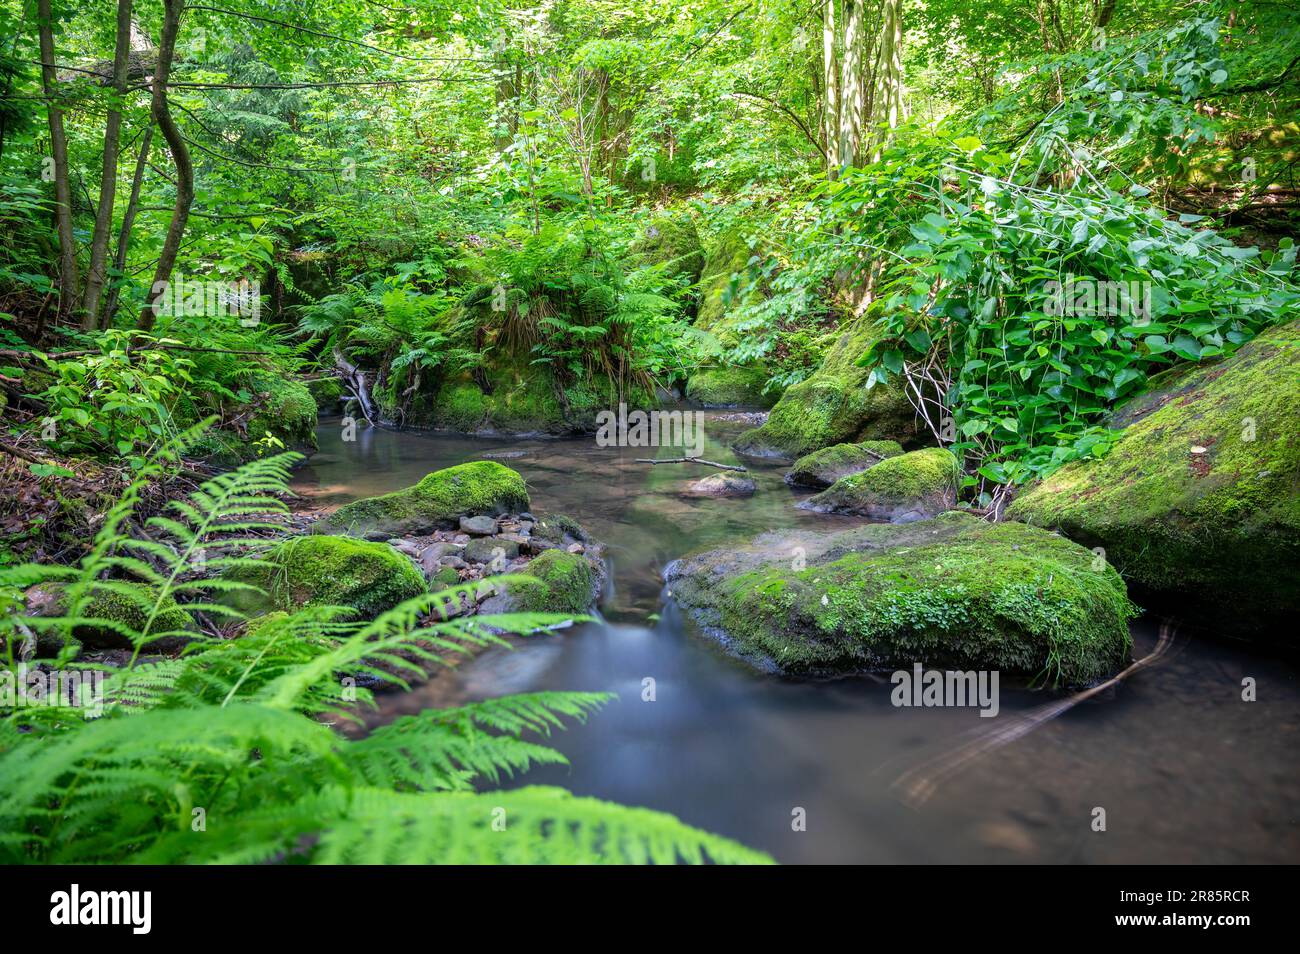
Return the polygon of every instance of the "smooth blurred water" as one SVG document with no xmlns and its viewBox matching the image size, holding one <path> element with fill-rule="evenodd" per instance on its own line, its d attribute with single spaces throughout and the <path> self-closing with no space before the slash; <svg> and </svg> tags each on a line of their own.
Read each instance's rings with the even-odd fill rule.
<svg viewBox="0 0 1300 954">
<path fill-rule="evenodd" d="M 655 450 L 598 448 L 594 440 L 483 439 L 372 430 L 345 444 L 337 422 L 324 421 L 318 431 L 321 451 L 296 474 L 295 489 L 321 506 L 406 487 L 437 468 L 494 455 L 526 477 L 534 510 L 569 514 L 606 543 L 613 585 L 600 622 L 516 641 L 514 650 L 494 649 L 406 694 L 385 694 L 374 723 L 434 706 L 540 689 L 616 691 L 620 700 L 552 740 L 572 765 L 535 770 L 515 784 L 557 784 L 579 793 L 670 811 L 692 824 L 736 838 L 788 862 L 987 862 L 1158 863 L 1295 862 L 1300 859 L 1300 682 L 1296 665 L 1253 646 L 1179 633 L 1173 649 L 1158 665 L 961 768 L 920 805 L 905 800 L 899 778 L 967 741 L 1059 696 L 1002 685 L 1000 716 L 982 720 L 975 709 L 894 708 L 887 680 L 876 675 L 815 682 L 764 675 L 728 655 L 664 599 L 661 572 L 665 563 L 690 551 L 742 540 L 769 529 L 799 526 L 839 529 L 855 521 L 795 510 L 799 497 L 781 481 L 785 465 L 735 458 L 725 444 L 746 425 L 709 415 L 707 458 L 749 466 L 759 488 L 751 499 L 685 499 L 678 494 L 688 481 L 715 472 L 703 466 L 635 463 Z M 1154 646 L 1159 620 L 1141 619 L 1133 626 L 1136 657 Z M 1249 675 L 1257 681 L 1258 702 L 1241 702 L 1241 681 Z M 1093 807 L 1106 809 L 1107 832 L 1091 830 Z M 806 811 L 807 831 L 792 831 L 794 809 Z M 656 701 L 641 701 L 645 678 L 655 679 Z"/>
</svg>

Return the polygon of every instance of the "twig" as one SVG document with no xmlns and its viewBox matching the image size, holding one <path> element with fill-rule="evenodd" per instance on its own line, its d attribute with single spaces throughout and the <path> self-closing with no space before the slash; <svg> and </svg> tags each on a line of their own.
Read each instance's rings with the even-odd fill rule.
<svg viewBox="0 0 1300 954">
<path fill-rule="evenodd" d="M 747 472 L 747 467 L 723 464 L 697 457 L 678 457 L 680 458 L 656 459 L 636 459 L 636 462 L 648 463 L 653 465 L 671 463 L 698 463 L 724 470 L 743 472 Z"/>
</svg>

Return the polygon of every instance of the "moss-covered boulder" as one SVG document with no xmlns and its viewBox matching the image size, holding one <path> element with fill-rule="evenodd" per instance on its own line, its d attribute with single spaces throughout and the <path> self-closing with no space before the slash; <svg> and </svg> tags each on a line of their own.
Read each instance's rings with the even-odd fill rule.
<svg viewBox="0 0 1300 954">
<path fill-rule="evenodd" d="M 828 487 L 842 478 L 865 471 L 887 458 L 902 455 L 903 449 L 898 442 L 886 440 L 839 444 L 813 452 L 798 459 L 784 478 L 786 483 L 792 486 L 819 489 Z"/>
<path fill-rule="evenodd" d="M 412 487 L 380 496 L 362 499 L 346 505 L 314 525 L 313 530 L 318 533 L 343 533 L 358 536 L 379 532 L 394 536 L 408 536 L 456 526 L 461 516 L 527 511 L 529 499 L 523 479 L 517 472 L 494 461 L 474 461 L 433 472 Z"/>
<path fill-rule="evenodd" d="M 342 381 L 337 377 L 330 375 L 311 379 L 305 382 L 305 386 L 315 401 L 319 411 L 330 413 L 337 410 L 344 394 Z"/>
<path fill-rule="evenodd" d="M 682 284 L 691 285 L 699 280 L 705 263 L 702 241 L 693 220 L 688 214 L 657 216 L 650 221 L 629 247 L 628 263 L 634 267 L 659 266 L 665 274 L 681 280 Z"/>
<path fill-rule="evenodd" d="M 689 377 L 686 390 L 686 396 L 688 400 L 706 407 L 770 407 L 776 398 L 772 395 L 763 393 L 769 374 L 766 368 L 758 365 L 703 368 Z"/>
<path fill-rule="evenodd" d="M 1131 644 L 1126 621 L 1135 613 L 1119 574 L 1085 548 L 1047 531 L 1015 523 L 993 524 L 953 511 L 931 520 L 907 524 L 873 524 L 834 534 L 797 531 L 764 534 L 745 545 L 731 546 L 674 562 L 666 571 L 671 596 L 737 653 L 766 669 L 792 673 L 841 673 L 909 667 L 918 662 L 927 667 L 994 670 L 1069 685 L 1090 683 L 1113 673 L 1125 664 Z"/>
<path fill-rule="evenodd" d="M 570 435 L 595 432 L 598 411 L 617 407 L 621 400 L 631 408 L 649 408 L 655 406 L 654 396 L 643 388 L 621 393 L 609 378 L 598 374 L 590 380 L 561 383 L 550 369 L 492 352 L 484 375 L 485 387 L 472 377 L 463 376 L 445 380 L 413 409 L 411 423 L 465 433 Z"/>
<path fill-rule="evenodd" d="M 243 411 L 248 415 L 243 434 L 236 433 L 233 429 L 211 429 L 193 446 L 191 453 L 219 467 L 234 467 L 262 455 L 290 450 L 310 455 L 318 449 L 315 432 L 318 421 L 317 399 L 305 384 L 282 371 L 259 369 L 252 372 L 242 383 L 242 388 L 250 394 Z M 284 448 L 272 446 L 267 438 L 278 440 Z"/>
<path fill-rule="evenodd" d="M 928 448 L 884 459 L 864 471 L 841 478 L 825 490 L 800 503 L 800 508 L 823 512 L 851 514 L 898 522 L 928 518 L 955 506 L 961 466 L 952 453 L 942 448 Z"/>
<path fill-rule="evenodd" d="M 733 346 L 739 342 L 735 332 L 727 320 L 735 307 L 742 303 L 736 294 L 744 288 L 744 277 L 748 261 L 755 254 L 739 230 L 729 230 L 720 234 L 708 249 L 700 279 L 699 300 L 694 326 L 715 335 L 724 345 Z M 753 301 L 762 293 L 756 289 L 751 289 L 745 301 Z"/>
<path fill-rule="evenodd" d="M 370 619 L 406 600 L 427 592 L 424 577 L 411 560 L 384 543 L 372 543 L 341 536 L 312 535 L 289 539 L 273 547 L 257 565 L 241 567 L 231 573 L 231 578 L 259 588 L 264 595 L 245 590 L 231 591 L 226 598 L 230 604 L 249 614 L 318 606 L 349 606 L 359 619 Z"/>
<path fill-rule="evenodd" d="M 596 600 L 598 577 L 588 560 L 582 556 L 561 550 L 547 550 L 529 563 L 522 574 L 523 584 L 510 587 L 517 610 L 539 612 L 582 613 L 590 609 Z"/>
<path fill-rule="evenodd" d="M 72 633 L 74 639 L 87 649 L 134 649 L 136 636 L 145 635 L 145 648 L 155 651 L 175 649 L 189 641 L 188 633 L 195 630 L 193 618 L 169 595 L 158 601 L 158 590 L 146 584 L 118 580 L 95 584 L 79 615 L 83 621 L 75 626 Z M 67 616 L 69 609 L 66 588 L 63 584 L 51 583 L 29 590 L 26 596 L 30 611 L 41 616 Z M 48 637 L 43 631 L 37 649 L 45 655 L 51 649 L 57 651 L 59 640 Z"/>
<path fill-rule="evenodd" d="M 1020 495 L 1007 511 L 1015 518 L 1056 529 L 1089 546 L 1099 546 L 1130 582 L 1153 594 L 1167 594 L 1189 618 L 1239 633 L 1282 620 L 1292 621 L 1300 608 L 1300 432 L 1295 423 L 1300 401 L 1300 321 L 1266 331 L 1226 360 L 1167 373 L 1143 396 L 1119 411 L 1114 422 L 1123 434 L 1103 458 L 1069 464 Z M 1294 625 L 1269 626 L 1270 637 L 1295 642 Z"/>
<path fill-rule="evenodd" d="M 868 440 L 892 439 L 906 445 L 915 441 L 915 413 L 896 377 L 868 388 L 869 372 L 856 363 L 880 334 L 874 324 L 863 319 L 841 334 L 814 375 L 785 390 L 764 424 L 741 434 L 734 446 L 738 452 L 752 456 L 796 458 L 837 443 Z"/>
</svg>

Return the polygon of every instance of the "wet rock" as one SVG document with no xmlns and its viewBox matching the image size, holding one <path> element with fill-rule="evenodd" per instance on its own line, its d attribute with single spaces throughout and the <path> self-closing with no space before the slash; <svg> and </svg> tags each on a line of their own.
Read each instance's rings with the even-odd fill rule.
<svg viewBox="0 0 1300 954">
<path fill-rule="evenodd" d="M 755 492 L 756 486 L 754 480 L 746 475 L 731 471 L 725 471 L 695 481 L 682 493 L 686 496 L 699 497 L 731 497 L 750 496 Z"/>
<path fill-rule="evenodd" d="M 1090 551 L 1056 534 L 1015 523 L 993 524 L 954 510 L 931 520 L 905 524 L 874 524 L 832 534 L 798 531 L 774 533 L 676 561 L 664 571 L 673 598 L 739 654 L 766 669 L 795 673 L 840 673 L 909 667 L 916 661 L 930 668 L 999 670 L 1065 684 L 1085 684 L 1111 675 L 1126 663 L 1130 647 L 1127 621 L 1135 612 L 1119 575 L 1109 566 L 1099 565 Z"/>
<path fill-rule="evenodd" d="M 474 536 L 490 536 L 496 533 L 498 528 L 498 522 L 495 517 L 484 515 L 461 517 L 459 521 L 459 529 L 464 533 Z"/>
<path fill-rule="evenodd" d="M 497 537 L 479 537 L 470 541 L 466 546 L 463 552 L 463 558 L 469 562 L 485 564 L 497 559 L 513 559 L 519 555 L 520 548 L 518 543 Z"/>
<path fill-rule="evenodd" d="M 522 477 L 516 472 L 494 461 L 474 461 L 430 473 L 414 486 L 385 495 L 359 500 L 345 506 L 318 522 L 313 529 L 319 533 L 344 533 L 355 536 L 364 536 L 373 531 L 384 531 L 387 537 L 415 535 L 457 526 L 460 518 L 466 516 L 505 514 L 528 506 L 528 496 Z"/>
<path fill-rule="evenodd" d="M 840 479 L 869 469 L 887 458 L 901 455 L 904 449 L 895 441 L 866 441 L 859 443 L 838 444 L 812 453 L 798 459 L 784 478 L 787 485 L 817 489 L 827 488 Z"/>
<path fill-rule="evenodd" d="M 1128 580 L 1195 622 L 1294 646 L 1300 638 L 1293 621 L 1300 610 L 1300 431 L 1296 427 L 1296 408 L 1300 406 L 1300 321 L 1268 329 L 1225 360 L 1174 369 L 1156 378 L 1147 392 L 1118 411 L 1111 424 L 1124 430 L 1103 458 L 1070 463 L 1019 495 L 1007 512 L 1013 518 L 1055 529 L 1088 546 L 1098 546 Z"/>
<path fill-rule="evenodd" d="M 839 479 L 827 489 L 800 503 L 799 508 L 821 512 L 852 514 L 899 523 L 928 518 L 955 506 L 960 469 L 958 461 L 952 453 L 942 448 L 930 448 L 887 458 L 864 471 Z"/>
</svg>

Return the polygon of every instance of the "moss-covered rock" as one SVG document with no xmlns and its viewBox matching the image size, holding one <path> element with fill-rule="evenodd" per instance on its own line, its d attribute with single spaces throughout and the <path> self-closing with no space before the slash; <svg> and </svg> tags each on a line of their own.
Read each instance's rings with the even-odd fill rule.
<svg viewBox="0 0 1300 954">
<path fill-rule="evenodd" d="M 455 527 L 462 516 L 482 514 L 500 514 L 528 510 L 529 499 L 523 479 L 517 472 L 494 461 L 474 461 L 433 472 L 412 487 L 380 496 L 359 500 L 342 507 L 333 514 L 317 522 L 312 530 L 319 533 L 345 533 L 359 537 L 376 531 L 395 536 L 406 536 Z"/>
<path fill-rule="evenodd" d="M 705 261 L 701 239 L 692 218 L 687 213 L 671 216 L 658 216 L 651 220 L 629 248 L 629 263 L 633 266 L 661 266 L 666 274 L 678 278 L 687 285 L 699 281 Z"/>
<path fill-rule="evenodd" d="M 873 323 L 861 319 L 844 332 L 828 352 L 820 368 L 807 379 L 786 389 L 763 425 L 742 433 L 734 445 L 737 451 L 751 456 L 796 458 L 837 443 L 867 440 L 893 439 L 905 445 L 915 442 L 915 413 L 896 377 L 868 388 L 868 371 L 856 363 L 880 334 Z"/>
<path fill-rule="evenodd" d="M 284 443 L 287 449 L 313 453 L 317 448 L 315 433 L 318 417 L 317 404 L 314 396 L 302 382 L 276 372 L 258 370 L 248 376 L 247 386 L 252 395 L 250 406 L 256 409 L 246 428 L 250 441 L 259 440 L 269 433 Z"/>
<path fill-rule="evenodd" d="M 191 450 L 192 454 L 219 467 L 235 467 L 260 455 L 280 452 L 281 448 L 258 443 L 266 441 L 268 435 L 279 441 L 285 449 L 311 455 L 317 450 L 315 431 L 318 421 L 317 400 L 307 385 L 280 371 L 260 369 L 252 372 L 242 384 L 250 396 L 244 410 L 249 416 L 242 436 L 229 429 L 213 429 L 204 434 Z"/>
<path fill-rule="evenodd" d="M 852 514 L 899 522 L 922 519 L 933 516 L 955 506 L 961 467 L 953 453 L 941 448 L 928 448 L 886 458 L 864 471 L 839 479 L 827 489 L 800 503 L 800 508 L 823 512 Z"/>
<path fill-rule="evenodd" d="M 743 278 L 749 259 L 755 254 L 740 231 L 732 230 L 720 234 L 707 253 L 700 279 L 700 296 L 695 321 L 695 326 L 716 336 L 723 345 L 731 347 L 739 343 L 736 333 L 727 320 L 734 308 L 742 302 L 735 296 L 744 286 Z M 751 288 L 745 301 L 754 301 L 762 292 Z"/>
<path fill-rule="evenodd" d="M 1119 574 L 1083 547 L 1047 531 L 1013 523 L 993 524 L 953 511 L 931 520 L 907 524 L 874 524 L 830 535 L 799 531 L 765 534 L 746 545 L 732 546 L 677 561 L 666 570 L 672 597 L 738 653 L 765 668 L 792 673 L 841 673 L 922 665 L 939 668 L 995 670 L 1067 684 L 1084 684 L 1108 676 L 1124 665 L 1131 645 L 1126 621 L 1135 613 Z"/>
<path fill-rule="evenodd" d="M 339 378 L 332 376 L 325 376 L 306 381 L 305 385 L 315 401 L 319 411 L 332 412 L 336 410 L 343 395 L 343 384 Z"/>
<path fill-rule="evenodd" d="M 265 595 L 242 590 L 231 592 L 228 597 L 230 604 L 249 614 L 318 606 L 342 606 L 352 608 L 360 619 L 370 619 L 406 600 L 428 592 L 423 576 L 412 561 L 384 543 L 372 543 L 341 536 L 312 535 L 289 539 L 273 547 L 255 567 L 242 567 L 230 573 L 232 578 L 259 588 Z"/>
<path fill-rule="evenodd" d="M 580 555 L 553 549 L 544 552 L 529 563 L 522 573 L 523 583 L 511 587 L 510 592 L 515 608 L 522 611 L 568 613 L 582 613 L 590 609 L 596 600 L 598 577 L 588 560 Z"/>
<path fill-rule="evenodd" d="M 467 376 L 442 382 L 424 407 L 416 408 L 411 423 L 466 433 L 564 435 L 595 432 L 598 410 L 617 407 L 620 400 L 632 408 L 654 407 L 653 395 L 641 388 L 622 395 L 607 377 L 597 376 L 591 380 L 559 384 L 551 369 L 497 356 L 490 360 L 486 376 L 487 389 Z"/>
<path fill-rule="evenodd" d="M 797 460 L 785 477 L 785 482 L 791 486 L 813 488 L 826 488 L 842 478 L 865 471 L 887 458 L 902 455 L 903 449 L 898 442 L 887 440 L 839 444 L 816 451 Z"/>
<path fill-rule="evenodd" d="M 686 390 L 688 400 L 707 407 L 770 407 L 775 399 L 774 395 L 763 393 L 769 374 L 766 368 L 758 365 L 700 369 L 689 377 Z"/>
<path fill-rule="evenodd" d="M 1012 517 L 1056 529 L 1089 546 L 1100 546 L 1128 580 L 1153 593 L 1170 595 L 1190 618 L 1239 632 L 1287 619 L 1288 625 L 1270 627 L 1273 638 L 1294 643 L 1294 615 L 1300 611 L 1300 431 L 1294 426 L 1300 401 L 1300 321 L 1266 331 L 1226 360 L 1165 374 L 1148 393 L 1121 410 L 1114 419 L 1124 433 L 1104 458 L 1069 464 L 1020 495 L 1007 511 Z"/>
<path fill-rule="evenodd" d="M 193 618 L 169 595 L 158 601 L 158 590 L 146 584 L 124 581 L 95 584 L 80 614 L 84 621 L 73 628 L 72 637 L 87 649 L 132 649 L 135 645 L 133 635 L 145 634 L 147 649 L 165 651 L 179 647 L 190 639 L 185 634 L 195 629 Z M 69 611 L 66 588 L 63 584 L 51 583 L 39 587 L 44 593 L 37 615 L 66 615 Z M 51 647 L 37 643 L 42 651 Z M 34 595 L 29 591 L 29 605 Z"/>
</svg>

